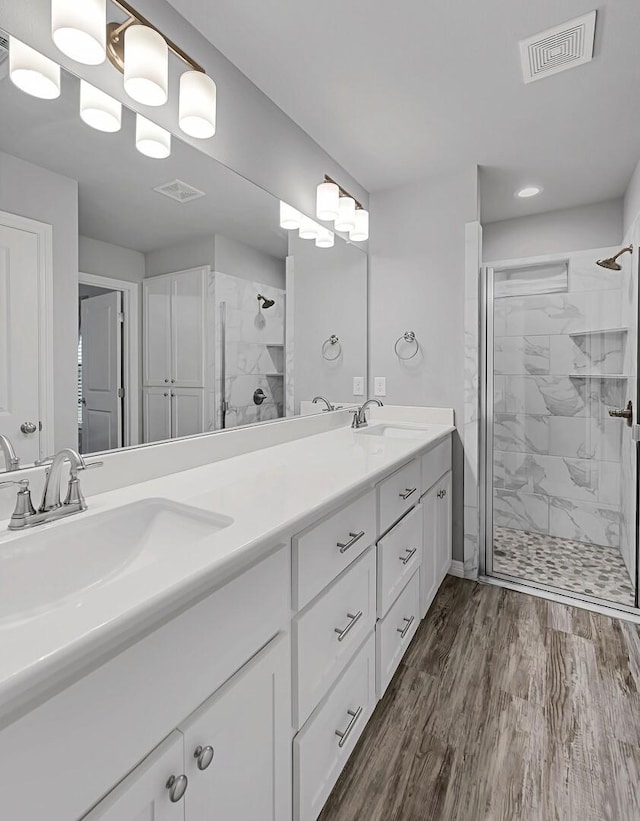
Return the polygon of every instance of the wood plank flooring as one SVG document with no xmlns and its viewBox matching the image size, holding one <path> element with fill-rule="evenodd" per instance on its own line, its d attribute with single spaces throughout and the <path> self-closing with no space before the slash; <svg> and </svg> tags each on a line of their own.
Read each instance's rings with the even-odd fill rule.
<svg viewBox="0 0 640 821">
<path fill-rule="evenodd" d="M 320 816 L 320 821 L 640 821 L 640 629 L 633 624 L 488 585 L 447 577 L 391 684 L 375 712 Z"/>
</svg>

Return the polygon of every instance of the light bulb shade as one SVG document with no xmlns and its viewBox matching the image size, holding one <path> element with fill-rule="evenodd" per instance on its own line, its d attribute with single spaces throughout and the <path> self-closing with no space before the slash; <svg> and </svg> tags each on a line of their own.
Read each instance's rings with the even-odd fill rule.
<svg viewBox="0 0 640 821">
<path fill-rule="evenodd" d="M 330 182 L 325 182 L 318 185 L 317 189 L 316 208 L 316 215 L 319 220 L 332 221 L 338 217 L 339 211 L 339 188 L 337 184 Z"/>
<path fill-rule="evenodd" d="M 335 228 L 337 231 L 348 232 L 353 230 L 355 226 L 355 200 L 351 197 L 340 197 L 339 206 L 339 211 L 338 216 L 335 221 Z"/>
<path fill-rule="evenodd" d="M 301 226 L 303 217 L 297 210 L 285 202 L 280 201 L 280 226 L 286 230 L 299 230 Z"/>
<path fill-rule="evenodd" d="M 321 227 L 313 220 L 303 215 L 301 225 L 299 231 L 299 237 L 302 239 L 316 239 L 320 233 Z"/>
<path fill-rule="evenodd" d="M 65 55 L 78 62 L 90 65 L 96 65 L 104 62 L 106 55 L 106 0 L 52 0 L 51 8 L 52 20 L 52 37 L 55 44 Z"/>
<path fill-rule="evenodd" d="M 95 129 L 105 132 L 117 132 L 121 129 L 122 108 L 121 103 L 104 92 L 85 81 L 81 79 L 80 92 L 80 118 L 88 125 Z"/>
<path fill-rule="evenodd" d="M 161 127 L 139 114 L 136 114 L 136 147 L 143 154 L 148 157 L 156 159 L 164 159 L 170 156 L 171 150 L 171 134 Z"/>
<path fill-rule="evenodd" d="M 179 105 L 179 123 L 182 130 L 191 137 L 202 139 L 206 139 L 214 136 L 216 128 L 216 84 L 208 75 L 199 71 L 187 71 L 181 75 L 180 82 Z"/>
<path fill-rule="evenodd" d="M 26 93 L 42 99 L 54 99 L 60 96 L 60 67 L 54 62 L 11 35 L 9 49 L 9 69 L 11 81 L 19 88 Z"/>
<path fill-rule="evenodd" d="M 333 232 L 323 226 L 320 226 L 320 231 L 315 241 L 315 245 L 320 248 L 330 248 L 334 246 L 335 236 Z"/>
<path fill-rule="evenodd" d="M 140 103 L 150 106 L 159 106 L 165 104 L 168 98 L 168 46 L 162 35 L 150 27 L 136 24 L 126 29 L 124 37 L 124 89 L 130 97 Z"/>
<path fill-rule="evenodd" d="M 357 209 L 355 213 L 355 224 L 353 229 L 349 233 L 350 239 L 359 242 L 368 240 L 369 236 L 369 212 L 363 209 Z"/>
</svg>

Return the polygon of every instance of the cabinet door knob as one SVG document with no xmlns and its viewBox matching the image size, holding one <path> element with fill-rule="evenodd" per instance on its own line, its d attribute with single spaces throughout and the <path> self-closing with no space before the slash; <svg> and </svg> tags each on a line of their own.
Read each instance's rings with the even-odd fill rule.
<svg viewBox="0 0 640 821">
<path fill-rule="evenodd" d="M 182 774 L 178 776 L 172 775 L 165 784 L 166 788 L 169 792 L 169 798 L 172 803 L 177 803 L 183 798 L 188 786 L 188 780 L 186 775 Z"/>
<path fill-rule="evenodd" d="M 168 384 L 169 383 L 169 379 L 167 378 L 165 378 L 164 382 Z"/>
<path fill-rule="evenodd" d="M 170 380 L 172 385 L 173 384 L 175 383 L 175 379 L 172 379 Z"/>
<path fill-rule="evenodd" d="M 208 745 L 204 747 L 199 745 L 196 748 L 193 755 L 197 762 L 197 766 L 200 771 L 206 770 L 210 765 L 214 757 L 214 750 L 212 746 Z"/>
</svg>

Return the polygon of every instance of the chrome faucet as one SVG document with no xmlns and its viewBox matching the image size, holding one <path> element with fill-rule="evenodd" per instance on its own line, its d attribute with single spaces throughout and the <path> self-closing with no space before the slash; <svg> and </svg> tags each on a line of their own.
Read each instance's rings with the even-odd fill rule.
<svg viewBox="0 0 640 821">
<path fill-rule="evenodd" d="M 368 426 L 366 415 L 366 410 L 369 405 L 375 404 L 380 407 L 384 407 L 382 401 L 376 398 L 372 398 L 364 402 L 362 406 L 357 409 L 354 413 L 353 419 L 351 427 L 355 429 L 359 429 Z"/>
<path fill-rule="evenodd" d="M 19 530 L 52 521 L 86 510 L 87 505 L 81 490 L 78 475 L 79 471 L 102 466 L 102 462 L 86 462 L 82 456 L 71 448 L 64 448 L 53 456 L 36 462 L 37 465 L 51 464 L 47 471 L 42 500 L 37 512 L 32 505 L 28 479 L 18 482 L 4 482 L 0 485 L 18 484 L 19 488 L 16 506 L 9 525 L 9 530 Z M 63 466 L 68 461 L 70 465 L 70 473 L 65 501 L 61 502 L 60 489 Z"/>
<path fill-rule="evenodd" d="M 319 395 L 313 398 L 312 402 L 314 403 L 323 402 L 326 406 L 325 411 L 335 411 L 335 406 L 331 403 L 324 397 Z"/>
<path fill-rule="evenodd" d="M 18 469 L 20 464 L 20 459 L 16 454 L 12 444 L 8 437 L 6 435 L 0 434 L 0 449 L 4 454 L 5 462 L 7 471 L 14 471 Z"/>
</svg>

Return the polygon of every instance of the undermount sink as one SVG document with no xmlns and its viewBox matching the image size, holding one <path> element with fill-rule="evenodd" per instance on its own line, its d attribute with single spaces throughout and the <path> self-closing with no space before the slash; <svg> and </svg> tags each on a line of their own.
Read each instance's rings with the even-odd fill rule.
<svg viewBox="0 0 640 821">
<path fill-rule="evenodd" d="M 426 428 L 417 428 L 399 425 L 381 424 L 360 429 L 356 432 L 361 435 L 365 435 L 396 439 L 409 439 L 422 438 L 431 432 Z"/>
<path fill-rule="evenodd" d="M 181 552 L 231 524 L 232 519 L 165 499 L 151 498 L 93 515 L 82 515 L 26 532 L 0 546 L 0 622 L 7 620 L 23 620 L 46 612 L 89 589 L 110 582 L 125 572 L 135 559 L 139 559 L 148 566 L 161 561 L 179 561 Z"/>
</svg>

